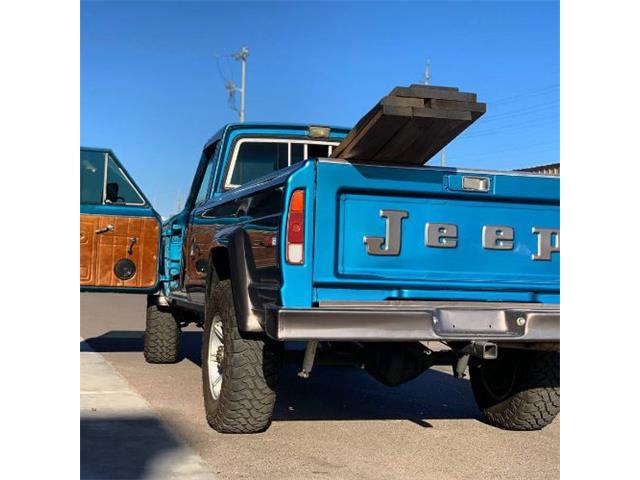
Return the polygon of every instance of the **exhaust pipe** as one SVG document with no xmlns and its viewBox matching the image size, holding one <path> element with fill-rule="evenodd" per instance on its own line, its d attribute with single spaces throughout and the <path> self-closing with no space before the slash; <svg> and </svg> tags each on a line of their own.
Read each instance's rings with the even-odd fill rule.
<svg viewBox="0 0 640 480">
<path fill-rule="evenodd" d="M 302 367 L 300 372 L 298 372 L 298 377 L 305 379 L 309 378 L 314 362 L 317 348 L 318 344 L 318 340 L 311 340 L 307 342 L 305 350 L 303 362 Z"/>
</svg>

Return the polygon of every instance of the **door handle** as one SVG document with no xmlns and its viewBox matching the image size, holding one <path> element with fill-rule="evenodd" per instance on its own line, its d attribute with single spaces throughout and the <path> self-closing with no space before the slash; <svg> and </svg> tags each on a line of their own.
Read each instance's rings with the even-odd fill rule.
<svg viewBox="0 0 640 480">
<path fill-rule="evenodd" d="M 99 229 L 95 230 L 95 234 L 102 234 L 113 231 L 114 230 L 114 226 L 112 224 L 108 224 L 106 227 Z"/>
<path fill-rule="evenodd" d="M 128 253 L 130 255 L 132 255 L 134 246 L 137 241 L 137 237 L 133 236 L 129 238 L 129 242 Z"/>
</svg>

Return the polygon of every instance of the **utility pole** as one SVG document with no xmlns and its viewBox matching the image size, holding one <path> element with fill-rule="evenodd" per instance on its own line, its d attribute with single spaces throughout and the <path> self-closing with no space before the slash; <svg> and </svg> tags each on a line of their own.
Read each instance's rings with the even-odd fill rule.
<svg viewBox="0 0 640 480">
<path fill-rule="evenodd" d="M 232 54 L 232 57 L 236 60 L 241 61 L 241 87 L 238 89 L 233 81 L 227 81 L 225 88 L 227 89 L 230 95 L 230 101 L 233 95 L 236 91 L 240 91 L 240 99 L 239 120 L 242 124 L 245 120 L 245 105 L 246 83 L 246 65 L 249 54 L 249 49 L 243 45 L 240 51 Z"/>
<path fill-rule="evenodd" d="M 430 60 L 427 60 L 427 62 L 425 68 L 424 85 L 429 85 L 430 77 Z"/>
<path fill-rule="evenodd" d="M 431 78 L 430 71 L 430 60 L 427 60 L 427 62 L 425 68 L 424 85 L 429 85 L 430 79 Z M 443 167 L 445 166 L 445 148 L 443 148 L 440 153 L 440 166 Z"/>
</svg>

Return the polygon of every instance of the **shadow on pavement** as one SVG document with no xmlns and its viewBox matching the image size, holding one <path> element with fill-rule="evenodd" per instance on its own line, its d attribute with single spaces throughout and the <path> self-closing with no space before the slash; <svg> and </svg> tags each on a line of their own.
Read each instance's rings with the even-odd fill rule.
<svg viewBox="0 0 640 480">
<path fill-rule="evenodd" d="M 297 377 L 299 364 L 286 364 L 282 370 L 277 384 L 278 398 L 273 417 L 274 421 L 326 420 L 407 419 L 426 428 L 432 426 L 424 419 L 466 419 L 471 418 L 482 420 L 482 416 L 475 402 L 469 383 L 466 379 L 456 379 L 450 374 L 431 369 L 414 380 L 397 387 L 388 387 L 379 383 L 364 371 L 353 367 L 315 366 L 309 379 L 304 380 Z M 98 337 L 87 339 L 87 343 L 97 352 L 143 352 L 143 331 L 112 331 Z M 200 352 L 202 335 L 200 331 L 187 331 L 182 334 L 181 351 L 183 358 L 201 366 Z"/>
<path fill-rule="evenodd" d="M 432 427 L 425 419 L 447 419 L 482 418 L 474 399 L 468 381 L 456 379 L 450 375 L 436 370 L 429 370 L 414 380 L 397 387 L 388 387 L 379 383 L 365 372 L 354 368 L 320 366 L 314 369 L 309 379 L 305 380 L 297 378 L 297 365 L 287 365 L 283 370 L 278 383 L 278 400 L 274 414 L 274 421 L 317 420 L 407 419 L 425 428 Z"/>
<path fill-rule="evenodd" d="M 160 421 L 151 417 L 109 417 L 105 418 L 81 418 L 80 423 L 81 479 L 129 479 L 152 478 L 154 471 L 161 471 L 174 454 L 182 447 Z"/>
<path fill-rule="evenodd" d="M 144 342 L 144 331 L 130 330 L 113 330 L 99 336 L 86 339 L 80 343 L 80 350 L 83 351 L 87 350 L 86 344 L 88 344 L 93 351 L 100 352 L 143 352 Z M 200 354 L 202 331 L 183 331 L 181 337 L 181 356 L 200 366 L 201 362 L 201 352 Z"/>
</svg>

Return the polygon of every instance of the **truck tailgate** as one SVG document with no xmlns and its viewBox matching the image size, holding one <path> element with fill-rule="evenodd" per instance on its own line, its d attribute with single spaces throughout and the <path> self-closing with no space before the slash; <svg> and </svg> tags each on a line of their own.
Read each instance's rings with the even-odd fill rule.
<svg viewBox="0 0 640 480">
<path fill-rule="evenodd" d="M 387 167 L 358 165 L 337 161 L 320 161 L 317 165 L 313 276 L 315 288 L 347 288 L 382 289 L 392 292 L 387 297 L 402 296 L 401 289 L 422 290 L 486 290 L 544 292 L 559 292 L 559 252 L 553 252 L 559 245 L 559 178 L 525 175 L 457 171 L 453 169 Z M 498 240 L 490 234 L 497 232 L 508 238 L 513 231 L 513 241 Z M 396 232 L 385 214 L 396 215 Z M 365 237 L 374 237 L 367 246 Z M 428 241 L 427 228 L 433 234 Z M 533 232 L 544 228 L 543 234 Z M 468 183 L 463 177 L 472 177 Z"/>
</svg>

